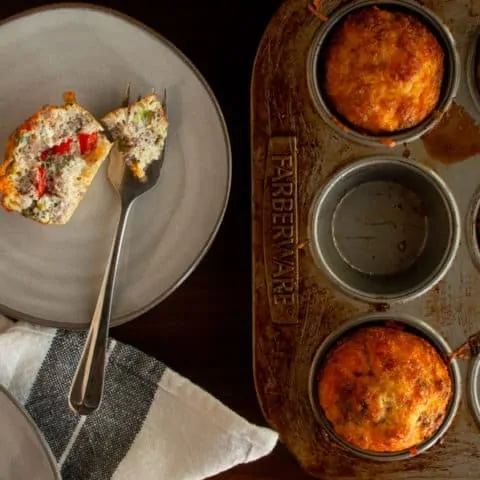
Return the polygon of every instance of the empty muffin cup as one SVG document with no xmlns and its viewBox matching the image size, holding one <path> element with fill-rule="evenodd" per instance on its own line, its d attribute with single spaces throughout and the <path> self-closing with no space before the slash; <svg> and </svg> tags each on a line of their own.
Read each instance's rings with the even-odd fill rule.
<svg viewBox="0 0 480 480">
<path fill-rule="evenodd" d="M 357 161 L 343 168 L 327 181 L 314 198 L 309 221 L 309 245 L 316 264 L 331 282 L 345 293 L 357 299 L 372 303 L 384 303 L 410 300 L 423 294 L 442 278 L 451 266 L 458 248 L 460 236 L 460 218 L 456 203 L 446 184 L 436 173 L 417 163 L 399 157 L 375 156 Z"/>
<path fill-rule="evenodd" d="M 402 143 L 410 142 L 419 138 L 432 129 L 439 121 L 443 114 L 450 106 L 457 92 L 460 79 L 460 61 L 454 38 L 446 26 L 437 15 L 417 2 L 408 0 L 388 0 L 380 2 L 373 0 L 358 0 L 340 6 L 330 14 L 328 20 L 321 25 L 315 35 L 308 54 L 306 72 L 309 91 L 314 104 L 321 117 L 335 132 L 349 141 L 373 147 L 392 146 Z M 411 127 L 380 134 L 375 134 L 363 131 L 351 123 L 337 112 L 327 97 L 324 84 L 326 65 L 326 52 L 332 36 L 338 29 L 347 16 L 366 7 L 373 7 L 396 12 L 406 13 L 418 19 L 433 35 L 443 51 L 443 78 L 437 103 L 429 114 Z"/>
<path fill-rule="evenodd" d="M 417 318 L 403 314 L 374 313 L 353 318 L 347 321 L 336 330 L 326 337 L 317 349 L 312 362 L 309 375 L 309 398 L 314 417 L 335 443 L 348 452 L 360 458 L 377 461 L 396 461 L 411 458 L 424 452 L 433 446 L 444 436 L 454 420 L 460 403 L 461 395 L 461 379 L 458 361 L 450 358 L 452 349 L 441 335 L 427 323 Z M 443 420 L 439 421 L 439 426 L 428 438 L 412 447 L 396 451 L 384 452 L 362 449 L 349 442 L 336 432 L 335 427 L 327 418 L 319 397 L 319 387 L 322 380 L 322 371 L 331 359 L 329 353 L 343 342 L 351 339 L 354 334 L 370 327 L 375 327 L 412 334 L 427 342 L 423 344 L 431 350 L 430 354 L 425 356 L 430 359 L 437 357 L 436 360 L 445 362 L 446 369 L 444 378 L 449 378 L 450 392 L 448 400 L 445 404 Z M 421 380 L 434 383 L 426 391 L 436 391 L 436 382 L 429 378 L 421 379 L 409 379 L 411 388 L 421 387 Z M 381 344 L 382 357 L 394 353 L 394 349 L 389 350 Z M 343 368 L 351 368 L 353 355 L 349 349 L 349 356 Z M 358 385 L 362 385 L 364 377 L 354 372 L 359 381 Z M 361 389 L 353 389 L 351 394 L 353 398 Z M 419 355 L 416 359 L 420 364 L 424 357 Z M 375 381 L 379 377 L 372 375 L 370 382 Z M 408 415 L 418 411 L 406 409 Z M 388 395 L 382 396 L 381 400 L 388 401 Z M 394 407 L 389 415 L 397 415 Z M 386 428 L 379 419 L 380 428 Z M 341 404 L 339 408 L 346 408 L 349 406 Z M 423 397 L 414 396 L 415 401 Z M 423 367 L 416 365 L 421 371 Z M 435 366 L 432 371 L 438 371 Z M 363 418 L 360 411 L 359 418 Z M 405 380 L 409 378 L 407 373 Z M 370 430 L 371 435 L 375 434 Z M 375 402 L 373 408 L 375 412 Z M 410 391 L 407 387 L 406 392 Z M 375 391 L 374 387 L 371 392 Z"/>
</svg>

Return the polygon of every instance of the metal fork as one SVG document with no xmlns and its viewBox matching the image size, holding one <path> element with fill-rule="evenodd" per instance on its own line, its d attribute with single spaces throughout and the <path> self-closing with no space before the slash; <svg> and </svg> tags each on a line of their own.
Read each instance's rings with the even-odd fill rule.
<svg viewBox="0 0 480 480">
<path fill-rule="evenodd" d="M 70 389 L 69 402 L 71 409 L 82 415 L 92 414 L 99 407 L 102 398 L 105 373 L 108 338 L 116 276 L 126 224 L 132 206 L 137 198 L 149 190 L 157 183 L 164 160 L 167 143 L 166 138 L 160 158 L 152 162 L 146 172 L 147 179 L 141 181 L 134 176 L 126 165 L 116 145 L 112 148 L 108 168 L 108 176 L 111 183 L 119 195 L 121 203 L 121 211 L 112 247 L 86 341 L 82 355 Z M 128 106 L 130 102 L 130 86 L 128 86 L 122 106 Z M 166 115 L 166 90 L 161 101 Z"/>
</svg>

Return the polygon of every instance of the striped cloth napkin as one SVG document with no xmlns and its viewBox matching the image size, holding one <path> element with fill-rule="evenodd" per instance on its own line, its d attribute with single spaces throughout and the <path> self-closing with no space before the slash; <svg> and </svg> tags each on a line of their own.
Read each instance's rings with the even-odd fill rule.
<svg viewBox="0 0 480 480">
<path fill-rule="evenodd" d="M 271 452 L 278 440 L 277 434 L 269 429 L 252 425 L 204 391 L 158 361 L 125 344 L 110 339 L 108 351 L 109 356 L 102 405 L 94 414 L 84 417 L 73 413 L 68 407 L 68 395 L 71 381 L 81 354 L 86 334 L 29 325 L 23 322 L 13 323 L 0 315 L 0 381 L 25 407 L 42 432 L 54 455 L 63 480 L 104 480 L 108 479 L 129 480 L 197 480 L 207 478 L 241 463 L 251 462 Z"/>
</svg>

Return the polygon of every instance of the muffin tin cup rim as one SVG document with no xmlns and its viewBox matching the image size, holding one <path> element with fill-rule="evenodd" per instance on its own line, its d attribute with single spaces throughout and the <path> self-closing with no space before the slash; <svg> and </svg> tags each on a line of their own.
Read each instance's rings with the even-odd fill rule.
<svg viewBox="0 0 480 480">
<path fill-rule="evenodd" d="M 468 212 L 466 217 L 465 234 L 467 246 L 473 263 L 477 269 L 480 269 L 480 247 L 477 236 L 477 219 L 480 213 L 480 185 L 474 193 L 468 208 Z"/>
<path fill-rule="evenodd" d="M 339 290 L 353 298 L 368 303 L 389 303 L 410 301 L 419 297 L 424 294 L 444 277 L 451 267 L 455 259 L 460 242 L 461 232 L 461 217 L 456 201 L 448 186 L 441 176 L 434 171 L 417 162 L 393 155 L 385 155 L 377 154 L 361 158 L 346 165 L 333 173 L 322 185 L 314 197 L 310 209 L 308 226 L 309 250 L 314 259 L 317 266 L 335 286 Z M 379 162 L 387 164 L 395 163 L 417 171 L 422 175 L 432 180 L 437 186 L 443 197 L 446 209 L 451 217 L 451 236 L 448 248 L 435 271 L 424 285 L 410 292 L 396 295 L 373 295 L 365 293 L 346 284 L 337 276 L 316 246 L 316 223 L 317 211 L 335 186 L 342 178 L 360 169 L 377 166 Z"/>
<path fill-rule="evenodd" d="M 462 384 L 458 359 L 451 359 L 446 363 L 452 382 L 452 397 L 444 420 L 433 436 L 421 444 L 406 450 L 395 452 L 377 452 L 363 450 L 348 443 L 336 434 L 326 418 L 321 412 L 321 408 L 316 397 L 317 384 L 316 379 L 323 360 L 330 350 L 337 342 L 351 331 L 362 326 L 383 321 L 403 324 L 419 332 L 420 336 L 425 336 L 429 342 L 446 358 L 453 351 L 444 337 L 425 321 L 411 315 L 403 313 L 379 312 L 359 314 L 352 317 L 328 335 L 318 346 L 312 359 L 309 373 L 308 384 L 309 401 L 315 418 L 319 425 L 325 429 L 332 441 L 339 445 L 349 452 L 360 458 L 383 462 L 404 460 L 412 458 L 427 451 L 440 441 L 453 423 L 460 404 L 462 388 Z"/>
<path fill-rule="evenodd" d="M 473 361 L 469 370 L 468 379 L 468 385 L 467 389 L 471 411 L 478 426 L 480 426 L 480 383 L 479 385 L 480 377 L 480 357 L 476 357 Z"/>
<path fill-rule="evenodd" d="M 478 114 L 480 114 L 480 91 L 477 85 L 476 72 L 476 62 L 477 54 L 480 38 L 480 27 L 477 27 L 468 46 L 465 65 L 466 71 L 466 85 L 471 97 L 475 108 Z"/>
<path fill-rule="evenodd" d="M 409 143 L 417 140 L 435 127 L 441 119 L 444 113 L 451 105 L 457 93 L 460 83 L 460 74 L 461 66 L 460 57 L 456 47 L 456 41 L 452 34 L 440 17 L 431 10 L 419 3 L 409 0 L 385 0 L 379 3 L 383 6 L 397 6 L 406 8 L 423 17 L 428 23 L 435 24 L 445 37 L 446 47 L 446 57 L 451 54 L 451 63 L 448 64 L 449 86 L 443 96 L 439 98 L 438 104 L 434 111 L 417 125 L 408 130 L 403 132 L 380 135 L 364 134 L 341 124 L 333 111 L 328 108 L 322 90 L 317 81 L 317 75 L 316 64 L 325 40 L 333 27 L 352 11 L 362 8 L 380 4 L 375 0 L 354 0 L 350 3 L 340 6 L 332 12 L 327 21 L 321 24 L 314 36 L 307 57 L 306 66 L 307 70 L 306 74 L 308 89 L 312 100 L 323 121 L 342 137 L 354 143 L 377 148 L 389 148 L 391 142 L 395 145 L 403 143 Z"/>
</svg>

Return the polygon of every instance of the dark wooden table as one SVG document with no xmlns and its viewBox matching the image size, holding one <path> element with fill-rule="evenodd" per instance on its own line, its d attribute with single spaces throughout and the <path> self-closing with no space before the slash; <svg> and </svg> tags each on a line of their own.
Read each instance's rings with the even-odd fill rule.
<svg viewBox="0 0 480 480">
<path fill-rule="evenodd" d="M 97 3 L 119 10 L 145 23 L 165 36 L 187 55 L 204 76 L 216 95 L 225 116 L 231 139 L 233 158 L 233 179 L 229 206 L 219 234 L 205 259 L 181 287 L 160 305 L 140 318 L 113 330 L 112 335 L 119 340 L 129 343 L 161 360 L 208 391 L 251 422 L 265 425 L 255 394 L 252 371 L 251 304 L 250 133 L 249 101 L 250 81 L 255 54 L 262 35 L 271 17 L 280 5 L 282 0 L 212 0 L 208 1 L 188 0 L 162 0 L 158 2 L 143 0 L 105 0 Z M 258 479 L 299 480 L 308 478 L 285 448 L 279 445 L 271 455 L 254 463 L 238 467 L 214 478 L 220 480 Z M 17 0 L 17 2 L 2 2 L 0 6 L 0 19 L 26 9 L 52 3 L 40 0 Z"/>
</svg>

